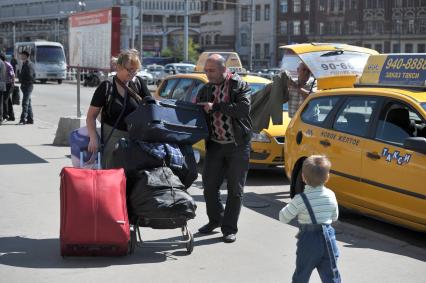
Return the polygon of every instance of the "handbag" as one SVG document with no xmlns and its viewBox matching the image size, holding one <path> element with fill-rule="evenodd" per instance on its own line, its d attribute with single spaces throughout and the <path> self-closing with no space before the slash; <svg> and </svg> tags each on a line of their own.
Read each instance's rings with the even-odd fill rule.
<svg viewBox="0 0 426 283">
<path fill-rule="evenodd" d="M 18 86 L 14 86 L 12 96 L 12 104 L 15 105 L 20 105 L 20 91 Z"/>
</svg>

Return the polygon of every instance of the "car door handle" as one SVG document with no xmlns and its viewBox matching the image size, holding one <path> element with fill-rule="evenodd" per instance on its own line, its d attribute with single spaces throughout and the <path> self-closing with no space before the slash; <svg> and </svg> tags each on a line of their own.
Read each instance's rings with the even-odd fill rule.
<svg viewBox="0 0 426 283">
<path fill-rule="evenodd" d="M 376 160 L 380 159 L 380 155 L 376 153 L 372 152 L 367 152 L 366 156 L 371 159 Z"/>
<path fill-rule="evenodd" d="M 319 143 L 325 147 L 331 146 L 331 143 L 327 140 L 321 140 Z"/>
</svg>

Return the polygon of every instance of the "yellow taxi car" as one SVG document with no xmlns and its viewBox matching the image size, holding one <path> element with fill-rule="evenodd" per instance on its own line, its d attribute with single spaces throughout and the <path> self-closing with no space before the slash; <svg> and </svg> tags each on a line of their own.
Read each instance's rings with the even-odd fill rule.
<svg viewBox="0 0 426 283">
<path fill-rule="evenodd" d="M 250 164 L 251 168 L 256 167 L 269 167 L 282 166 L 284 161 L 283 154 L 284 133 L 289 121 L 286 105 L 283 108 L 283 124 L 277 125 L 270 124 L 268 128 L 263 130 L 258 134 L 253 134 L 251 147 Z M 194 102 L 197 94 L 201 87 L 208 82 L 208 78 L 204 73 L 198 72 L 199 73 L 180 74 L 169 76 L 162 81 L 155 94 L 155 99 L 173 99 Z M 272 81 L 258 76 L 246 74 L 248 73 L 240 73 L 241 78 L 249 84 L 253 93 L 262 89 Z M 226 65 L 230 70 L 239 72 L 244 70 L 241 65 L 238 55 L 234 52 L 219 52 L 226 60 Z M 196 66 L 196 70 L 203 70 L 205 62 L 209 54 L 217 52 L 206 52 L 201 54 Z M 194 145 L 194 149 L 203 157 L 205 154 L 205 145 L 203 140 Z"/>
<path fill-rule="evenodd" d="M 370 56 L 358 84 L 353 88 L 343 88 L 320 91 L 309 97 L 300 108 L 290 123 L 286 132 L 285 155 L 285 169 L 287 177 L 291 180 L 291 196 L 304 190 L 304 186 L 301 176 L 301 166 L 305 158 L 313 154 L 324 154 L 331 160 L 332 168 L 327 186 L 334 191 L 340 205 L 358 212 L 426 233 L 426 54 L 390 54 Z"/>
</svg>

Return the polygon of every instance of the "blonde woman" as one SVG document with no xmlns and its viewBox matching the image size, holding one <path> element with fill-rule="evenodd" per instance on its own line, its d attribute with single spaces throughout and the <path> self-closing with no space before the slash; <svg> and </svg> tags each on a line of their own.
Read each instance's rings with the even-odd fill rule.
<svg viewBox="0 0 426 283">
<path fill-rule="evenodd" d="M 103 143 L 102 168 L 106 169 L 111 167 L 112 152 L 117 141 L 121 138 L 128 138 L 127 127 L 124 119 L 129 114 L 135 110 L 142 99 L 147 96 L 151 95 L 142 78 L 135 76 L 141 67 L 141 63 L 139 59 L 139 54 L 136 49 L 122 51 L 115 61 L 116 69 L 116 74 L 112 80 L 107 80 L 101 83 L 94 92 L 87 114 L 86 122 L 90 140 L 88 147 L 88 152 L 95 153 L 99 150 L 99 146 Z M 101 136 L 101 141 L 99 141 L 96 131 L 96 119 L 100 112 L 102 125 Z"/>
</svg>

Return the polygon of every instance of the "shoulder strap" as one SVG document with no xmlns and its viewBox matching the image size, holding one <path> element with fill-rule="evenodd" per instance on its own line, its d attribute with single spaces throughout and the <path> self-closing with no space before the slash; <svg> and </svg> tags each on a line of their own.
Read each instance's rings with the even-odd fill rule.
<svg viewBox="0 0 426 283">
<path fill-rule="evenodd" d="M 307 198 L 304 192 L 302 192 L 301 194 L 300 192 L 300 196 L 302 197 L 303 202 L 304 202 L 307 209 L 309 213 L 311 220 L 313 224 L 317 224 L 317 223 L 314 213 L 312 209 L 312 207 Z"/>
</svg>

